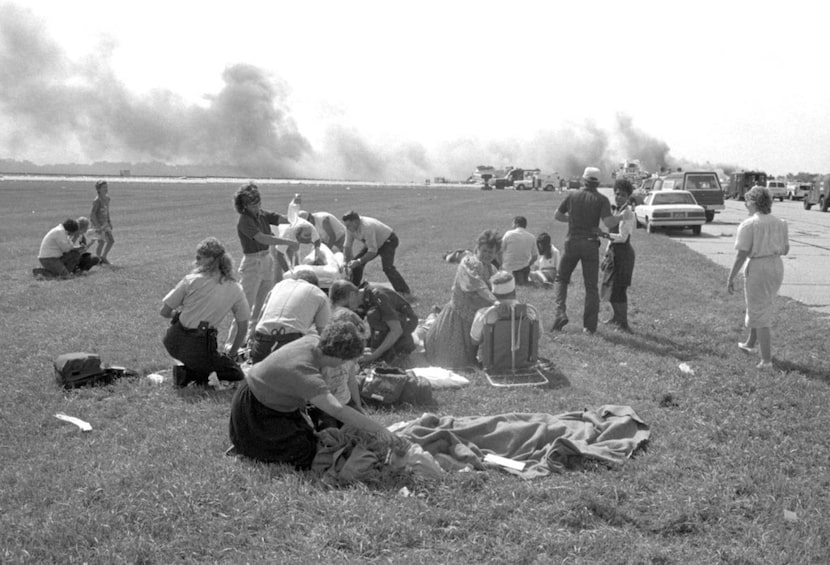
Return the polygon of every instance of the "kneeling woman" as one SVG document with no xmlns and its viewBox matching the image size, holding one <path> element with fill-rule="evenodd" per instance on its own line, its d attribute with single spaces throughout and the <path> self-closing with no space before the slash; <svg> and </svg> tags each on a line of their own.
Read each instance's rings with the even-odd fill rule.
<svg viewBox="0 0 830 565">
<path fill-rule="evenodd" d="M 164 345 L 170 355 L 185 365 L 186 378 L 177 382 L 177 386 L 185 386 L 190 380 L 206 385 L 210 374 L 215 371 L 219 380 L 238 381 L 244 377 L 242 370 L 232 359 L 245 336 L 250 315 L 250 309 L 241 286 L 234 278 L 233 263 L 220 241 L 212 237 L 204 240 L 197 245 L 195 269 L 183 278 L 164 298 L 160 314 L 166 318 L 172 318 L 171 324 L 163 340 Z M 238 325 L 243 331 L 238 332 L 228 356 L 217 352 L 217 326 L 231 310 Z"/>
<path fill-rule="evenodd" d="M 343 423 L 367 431 L 374 432 L 391 445 L 396 446 L 403 441 L 379 423 L 350 407 L 342 405 L 332 394 L 321 373 L 324 368 L 338 366 L 345 361 L 358 358 L 363 351 L 365 342 L 356 326 L 349 322 L 333 322 L 324 328 L 320 336 L 310 334 L 285 345 L 251 368 L 242 385 L 237 389 L 232 402 L 229 428 L 230 438 L 237 453 L 260 461 L 293 465 L 299 469 L 310 469 L 317 450 L 317 440 L 306 413 L 307 402 Z"/>
</svg>

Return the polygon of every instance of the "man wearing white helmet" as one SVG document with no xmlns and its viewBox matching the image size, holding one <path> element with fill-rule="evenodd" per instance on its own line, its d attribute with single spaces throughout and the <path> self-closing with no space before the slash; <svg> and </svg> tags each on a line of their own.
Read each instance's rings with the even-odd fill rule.
<svg viewBox="0 0 830 565">
<path fill-rule="evenodd" d="M 569 321 L 566 312 L 567 291 L 571 276 L 577 264 L 581 262 L 585 291 L 585 299 L 583 317 L 583 332 L 594 334 L 597 328 L 600 301 L 598 287 L 600 235 L 600 220 L 609 229 L 617 225 L 621 218 L 613 215 L 609 200 L 597 190 L 600 183 L 600 170 L 595 167 L 586 167 L 582 177 L 583 189 L 569 192 L 559 206 L 554 216 L 557 221 L 568 222 L 568 230 L 560 263 L 555 279 L 554 288 L 556 307 L 556 315 L 552 330 L 560 332 Z"/>
</svg>

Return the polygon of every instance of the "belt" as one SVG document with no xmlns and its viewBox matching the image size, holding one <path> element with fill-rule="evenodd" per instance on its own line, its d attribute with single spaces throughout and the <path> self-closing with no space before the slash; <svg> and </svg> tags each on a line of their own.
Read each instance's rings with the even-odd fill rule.
<svg viewBox="0 0 830 565">
<path fill-rule="evenodd" d="M 255 331 L 255 338 L 262 340 L 271 340 L 279 342 L 286 340 L 286 339 L 291 340 L 296 339 L 303 336 L 303 333 L 294 331 L 292 332 L 287 332 L 284 328 L 281 328 L 270 331 L 272 332 Z"/>
<path fill-rule="evenodd" d="M 181 322 L 177 320 L 176 324 L 179 329 L 185 333 L 191 335 L 204 335 L 207 331 L 214 330 L 214 328 L 209 326 L 206 328 L 193 328 L 193 329 L 185 327 Z"/>
<path fill-rule="evenodd" d="M 253 257 L 254 256 L 261 256 L 265 255 L 269 253 L 269 249 L 265 249 L 260 251 L 248 253 L 244 253 L 244 256 L 249 256 Z"/>
</svg>

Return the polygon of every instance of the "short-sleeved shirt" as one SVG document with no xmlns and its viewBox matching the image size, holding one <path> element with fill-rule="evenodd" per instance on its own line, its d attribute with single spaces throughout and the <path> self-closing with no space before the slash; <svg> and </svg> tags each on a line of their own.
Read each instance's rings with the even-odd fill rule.
<svg viewBox="0 0 830 565">
<path fill-rule="evenodd" d="M 331 308 L 327 295 L 318 287 L 304 280 L 298 279 L 284 279 L 274 286 L 267 297 L 262 313 L 256 327 L 256 331 L 266 334 L 276 331 L 283 331 L 287 333 L 317 333 L 328 324 L 331 316 Z"/>
<path fill-rule="evenodd" d="M 248 321 L 250 316 L 250 308 L 241 285 L 237 282 L 226 280 L 220 283 L 216 276 L 203 273 L 192 273 L 185 276 L 163 299 L 164 304 L 174 310 L 181 308 L 179 321 L 185 328 L 194 329 L 198 327 L 200 322 L 205 321 L 212 327 L 216 328 L 229 311 L 233 312 L 235 319 L 240 322 Z"/>
<path fill-rule="evenodd" d="M 364 216 L 360 216 L 360 223 L 358 227 L 355 231 L 348 231 L 345 246 L 349 249 L 354 240 L 361 241 L 370 253 L 376 253 L 381 245 L 383 245 L 393 232 L 392 228 L 376 219 Z"/>
<path fill-rule="evenodd" d="M 584 188 L 580 190 L 568 193 L 558 208 L 559 213 L 568 214 L 568 233 L 567 238 L 596 238 L 600 220 L 612 215 L 609 199 L 594 189 Z"/>
<path fill-rule="evenodd" d="M 333 214 L 326 212 L 313 212 L 314 224 L 318 231 L 323 242 L 330 247 L 334 246 L 339 241 L 344 241 L 346 236 L 347 231 L 345 225 L 337 218 Z M 334 239 L 331 239 L 325 226 L 329 226 L 334 235 Z"/>
<path fill-rule="evenodd" d="M 329 392 L 329 388 L 322 376 L 320 353 L 317 349 L 319 337 L 315 335 L 308 335 L 283 346 L 252 367 L 246 376 L 247 383 L 255 398 L 270 409 L 282 412 L 293 412 L 304 408 L 310 399 Z"/>
<path fill-rule="evenodd" d="M 268 235 L 274 235 L 270 226 L 282 223 L 286 223 L 287 219 L 276 213 L 260 210 L 259 216 L 254 216 L 246 212 L 239 215 L 237 226 L 237 230 L 243 252 L 246 254 L 269 250 L 269 245 L 258 242 L 254 238 L 257 234 L 262 233 Z"/>
<path fill-rule="evenodd" d="M 74 247 L 70 239 L 68 234 L 61 223 L 48 232 L 42 240 L 38 255 L 38 258 L 59 258 L 65 253 L 72 250 Z"/>
<path fill-rule="evenodd" d="M 517 271 L 530 266 L 533 256 L 537 254 L 537 250 L 535 237 L 525 229 L 521 227 L 506 231 L 502 239 L 501 249 L 502 251 L 502 269 L 509 272 Z"/>
<path fill-rule="evenodd" d="M 736 235 L 735 249 L 748 252 L 750 258 L 757 258 L 771 256 L 777 256 L 785 254 L 788 246 L 788 226 L 786 222 L 769 214 L 756 213 L 739 224 Z"/>
</svg>

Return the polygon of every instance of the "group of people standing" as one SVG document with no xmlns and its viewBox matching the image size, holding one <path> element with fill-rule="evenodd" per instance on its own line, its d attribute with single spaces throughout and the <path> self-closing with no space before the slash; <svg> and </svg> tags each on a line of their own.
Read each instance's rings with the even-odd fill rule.
<svg viewBox="0 0 830 565">
<path fill-rule="evenodd" d="M 562 254 L 552 245 L 550 235 L 544 231 L 535 238 L 527 230 L 527 219 L 522 216 L 514 217 L 512 229 L 501 236 L 494 230 L 486 230 L 477 237 L 473 252 L 461 257 L 452 286 L 452 296 L 425 334 L 425 345 L 427 360 L 443 367 L 461 368 L 475 366 L 477 345 L 471 333 L 476 313 L 501 302 L 493 291 L 495 278 L 504 276 L 498 270 L 511 274 L 516 285 L 539 284 L 555 287 L 556 315 L 552 330 L 560 331 L 568 322 L 566 311 L 567 289 L 573 269 L 581 262 L 586 294 L 583 319 L 584 331 L 594 333 L 597 329 L 599 310 L 600 239 L 608 238 L 609 242 L 603 264 L 603 293 L 611 302 L 615 314 L 608 322 L 625 331 L 630 331 L 627 315 L 627 289 L 631 282 L 635 256 L 629 240 L 636 225 L 630 204 L 633 187 L 628 180 L 620 180 L 614 185 L 615 205 L 613 211 L 607 198 L 597 191 L 599 184 L 599 168 L 587 167 L 582 177 L 584 189 L 568 193 L 556 211 L 555 219 L 569 224 Z M 601 221 L 609 231 L 600 230 Z"/>
<path fill-rule="evenodd" d="M 108 194 L 108 183 L 104 180 L 98 180 L 95 185 L 97 195 L 93 202 L 91 213 L 89 217 L 82 216 L 76 219 L 69 218 L 53 228 L 43 237 L 38 254 L 38 260 L 41 266 L 33 269 L 33 275 L 47 278 L 66 278 L 89 271 L 94 266 L 100 264 L 109 264 L 108 255 L 114 243 L 113 230 L 110 215 L 110 198 Z M 97 245 L 94 256 L 91 251 L 92 245 Z"/>
</svg>

